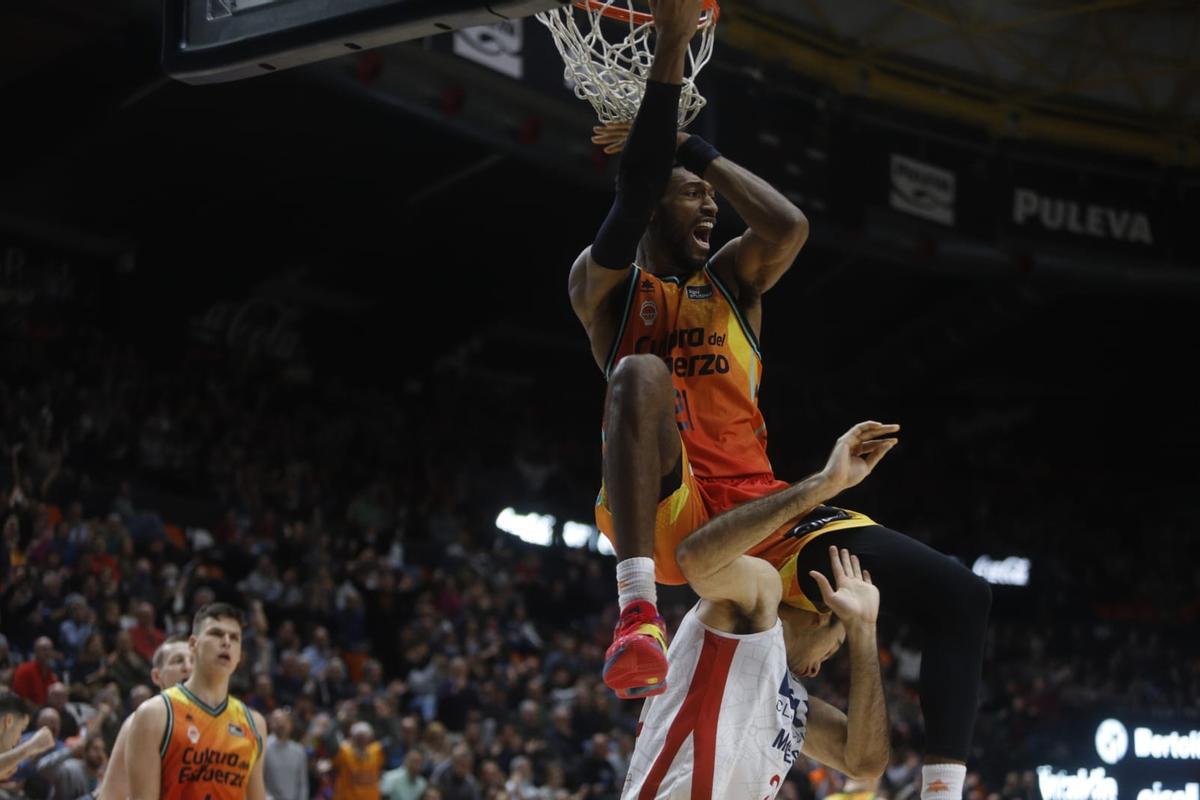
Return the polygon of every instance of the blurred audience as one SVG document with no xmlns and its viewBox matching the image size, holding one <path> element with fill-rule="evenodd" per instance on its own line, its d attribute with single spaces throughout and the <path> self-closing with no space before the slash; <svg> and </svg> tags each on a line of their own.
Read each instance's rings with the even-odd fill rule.
<svg viewBox="0 0 1200 800">
<path fill-rule="evenodd" d="M 505 505 L 584 520 L 594 488 L 597 454 L 575 409 L 551 413 L 510 387 L 482 388 L 466 367 L 394 393 L 331 381 L 311 386 L 268 371 L 196 361 L 165 366 L 95 335 L 60 356 L 30 351 L 0 378 L 1 464 L 0 683 L 31 704 L 25 741 L 47 728 L 52 748 L 2 780 L 0 791 L 33 798 L 76 797 L 95 787 L 122 719 L 152 692 L 149 658 L 167 635 L 186 634 L 193 610 L 216 598 L 242 603 L 250 612 L 242 662 L 232 688 L 270 718 L 265 776 L 270 797 L 409 800 L 614 800 L 619 794 L 636 732 L 638 705 L 616 701 L 598 679 L 616 613 L 612 560 L 591 549 L 532 546 L 496 529 L 492 521 Z M 1155 520 L 1160 548 L 1144 553 L 1133 525 L 1138 508 L 1160 508 L 1157 495 L 1094 483 L 1103 510 L 1083 512 L 1072 497 L 1001 510 L 961 475 L 939 475 L 937 459 L 914 447 L 908 471 L 945 484 L 947 501 L 936 515 L 905 508 L 906 477 L 893 475 L 870 486 L 874 501 L 900 509 L 895 525 L 957 555 L 1022 553 L 1034 561 L 1030 587 L 998 588 L 973 761 L 971 800 L 1035 798 L 1032 766 L 1060 753 L 1073 719 L 1083 712 L 1195 708 L 1200 702 L 1200 659 L 1195 638 L 1183 635 L 1200 617 L 1200 565 L 1193 514 Z M 921 717 L 915 690 L 921 642 L 884 618 L 881 642 L 893 734 L 893 760 L 876 792 L 897 799 L 919 796 Z M 832 771 L 802 762 L 790 775 L 781 797 L 821 798 L 860 792 Z M 844 705 L 848 683 L 845 659 L 834 659 L 809 690 Z M 688 594 L 664 591 L 662 607 L 673 630 L 688 607 Z M 1019 466 L 1019 448 L 998 438 L 981 458 Z M 1086 532 L 1090 561 L 1073 558 Z"/>
</svg>

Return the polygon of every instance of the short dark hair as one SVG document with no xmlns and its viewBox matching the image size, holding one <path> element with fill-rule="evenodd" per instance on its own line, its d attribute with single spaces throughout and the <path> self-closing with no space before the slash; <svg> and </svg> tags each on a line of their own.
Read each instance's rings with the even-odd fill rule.
<svg viewBox="0 0 1200 800">
<path fill-rule="evenodd" d="M 231 604 L 222 602 L 214 602 L 201 607 L 195 614 L 191 631 L 192 635 L 198 635 L 201 631 L 203 620 L 210 619 L 229 618 L 237 621 L 240 627 L 245 627 L 245 614 L 241 609 Z"/>
<path fill-rule="evenodd" d="M 0 691 L 0 718 L 11 715 L 30 717 L 34 711 L 32 705 L 22 697 L 11 691 Z"/>
<path fill-rule="evenodd" d="M 188 637 L 180 635 L 173 635 L 166 638 L 163 642 L 154 652 L 152 658 L 152 666 L 156 669 L 161 669 L 165 661 L 167 647 L 174 644 L 185 643 L 188 641 Z"/>
</svg>

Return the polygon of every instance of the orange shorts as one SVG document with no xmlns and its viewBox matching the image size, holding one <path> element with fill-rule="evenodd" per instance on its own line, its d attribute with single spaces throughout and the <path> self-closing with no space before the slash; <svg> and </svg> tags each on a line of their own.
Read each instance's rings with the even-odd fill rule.
<svg viewBox="0 0 1200 800">
<path fill-rule="evenodd" d="M 790 484 L 769 475 L 729 478 L 698 478 L 691 471 L 685 446 L 682 451 L 683 475 L 680 487 L 659 503 L 656 513 L 653 556 L 657 582 L 674 585 L 687 583 L 674 556 L 679 543 L 711 518 L 729 509 L 787 488 Z M 825 533 L 840 529 L 873 525 L 874 521 L 862 514 L 829 506 L 820 506 L 802 517 L 791 520 L 747 553 L 765 559 L 779 570 L 783 586 L 785 603 L 812 611 L 817 610 L 800 590 L 796 577 L 795 556 L 812 540 Z M 616 541 L 605 488 L 602 484 L 596 503 L 595 514 L 597 527 L 615 547 Z"/>
</svg>

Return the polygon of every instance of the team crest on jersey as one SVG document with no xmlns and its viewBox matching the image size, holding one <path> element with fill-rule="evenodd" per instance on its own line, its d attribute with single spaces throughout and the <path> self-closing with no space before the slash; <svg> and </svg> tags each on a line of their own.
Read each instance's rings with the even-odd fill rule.
<svg viewBox="0 0 1200 800">
<path fill-rule="evenodd" d="M 713 297 L 713 287 L 707 283 L 703 285 L 687 286 L 686 289 L 688 299 L 693 300 L 709 299 Z"/>
<path fill-rule="evenodd" d="M 246 735 L 244 730 L 241 726 L 231 722 L 228 726 L 228 732 L 232 735 L 239 737 L 243 737 Z"/>
<path fill-rule="evenodd" d="M 193 745 L 197 743 L 201 737 L 201 733 L 195 725 L 189 725 L 187 731 L 187 736 L 189 740 Z"/>
<path fill-rule="evenodd" d="M 658 312 L 657 306 L 652 300 L 647 300 L 640 306 L 639 314 L 644 324 L 648 327 L 654 324 L 657 318 Z"/>
</svg>

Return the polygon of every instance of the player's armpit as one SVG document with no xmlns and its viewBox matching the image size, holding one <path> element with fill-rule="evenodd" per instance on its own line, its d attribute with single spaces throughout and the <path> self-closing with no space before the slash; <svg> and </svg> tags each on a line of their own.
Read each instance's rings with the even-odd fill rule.
<svg viewBox="0 0 1200 800">
<path fill-rule="evenodd" d="M 161 748 L 167 724 L 167 711 L 161 695 L 145 701 L 134 714 L 130 727 L 125 751 L 130 800 L 158 800 L 161 794 Z"/>
<path fill-rule="evenodd" d="M 782 596 L 782 587 L 778 572 L 773 566 L 763 559 L 743 555 L 721 568 L 709 574 L 705 574 L 690 563 L 688 552 L 684 547 L 676 553 L 678 562 L 683 575 L 696 593 L 703 599 L 713 603 L 727 603 L 735 606 L 741 614 L 752 615 L 762 610 L 765 616 L 777 616 L 777 608 Z"/>
<path fill-rule="evenodd" d="M 848 722 L 846 714 L 828 703 L 810 695 L 808 703 L 808 713 L 805 737 L 801 752 L 805 755 L 854 779 L 863 780 L 873 779 L 878 776 L 868 771 L 859 770 L 857 766 L 847 762 Z"/>
<path fill-rule="evenodd" d="M 600 266 L 593 261 L 591 254 L 591 246 L 583 250 L 577 258 L 570 271 L 568 290 L 573 310 L 585 327 L 590 329 L 597 316 L 608 309 L 614 291 L 627 281 L 632 265 L 623 269 L 610 269 Z"/>
</svg>

